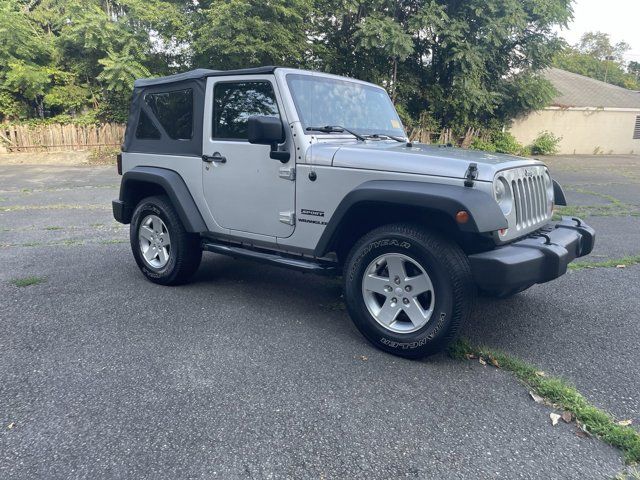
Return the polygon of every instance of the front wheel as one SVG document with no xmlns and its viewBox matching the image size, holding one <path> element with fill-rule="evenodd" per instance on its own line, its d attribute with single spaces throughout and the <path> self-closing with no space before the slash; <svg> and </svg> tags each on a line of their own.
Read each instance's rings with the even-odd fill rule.
<svg viewBox="0 0 640 480">
<path fill-rule="evenodd" d="M 130 242 L 134 257 L 142 273 L 152 282 L 164 285 L 176 285 L 187 282 L 200 266 L 202 253 L 198 235 L 187 232 L 184 227 L 177 213 L 166 196 L 154 196 L 143 199 L 137 206 L 133 214 L 130 229 Z"/>
<path fill-rule="evenodd" d="M 347 308 L 357 328 L 372 344 L 385 351 L 408 358 L 418 358 L 433 354 L 443 349 L 454 339 L 463 323 L 470 314 L 476 294 L 468 259 L 458 245 L 435 233 L 411 224 L 395 224 L 381 227 L 362 237 L 352 249 L 345 264 L 344 285 Z"/>
</svg>

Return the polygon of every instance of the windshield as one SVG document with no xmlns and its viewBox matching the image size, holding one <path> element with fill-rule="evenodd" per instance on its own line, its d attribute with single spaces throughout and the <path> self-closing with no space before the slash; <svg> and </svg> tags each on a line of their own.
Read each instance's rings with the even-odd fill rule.
<svg viewBox="0 0 640 480">
<path fill-rule="evenodd" d="M 304 129 L 310 127 L 333 126 L 341 126 L 363 135 L 380 134 L 406 137 L 400 120 L 386 91 L 381 88 L 362 84 L 345 80 L 300 74 L 287 74 L 287 82 Z"/>
</svg>

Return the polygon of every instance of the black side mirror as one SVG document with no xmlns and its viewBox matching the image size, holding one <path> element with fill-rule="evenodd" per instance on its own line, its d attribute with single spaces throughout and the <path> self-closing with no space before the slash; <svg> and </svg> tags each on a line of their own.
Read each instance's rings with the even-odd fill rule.
<svg viewBox="0 0 640 480">
<path fill-rule="evenodd" d="M 259 116 L 253 116 L 248 118 L 248 139 L 250 143 L 255 144 L 270 145 L 282 143 L 285 139 L 284 130 L 281 120 L 275 117 Z"/>
<path fill-rule="evenodd" d="M 288 162 L 291 154 L 287 151 L 278 151 L 278 144 L 283 143 L 286 139 L 283 125 L 280 119 L 275 117 L 259 116 L 253 116 L 248 118 L 248 139 L 250 143 L 267 145 L 271 146 L 270 158 L 278 160 L 284 163 Z"/>
</svg>

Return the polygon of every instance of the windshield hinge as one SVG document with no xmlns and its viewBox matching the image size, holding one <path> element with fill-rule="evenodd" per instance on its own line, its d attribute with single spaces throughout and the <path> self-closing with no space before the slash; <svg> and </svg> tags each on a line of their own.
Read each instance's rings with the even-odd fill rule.
<svg viewBox="0 0 640 480">
<path fill-rule="evenodd" d="M 294 225 L 295 223 L 295 213 L 292 211 L 287 211 L 285 212 L 279 212 L 279 221 L 282 223 L 289 225 Z"/>
<path fill-rule="evenodd" d="M 464 186 L 467 187 L 473 187 L 474 183 L 474 180 L 477 179 L 478 173 L 477 163 L 470 163 L 468 168 L 466 172 L 465 173 L 465 179 Z"/>
<path fill-rule="evenodd" d="M 279 177 L 284 179 L 291 180 L 291 181 L 295 180 L 295 168 L 293 167 L 280 167 L 279 170 Z"/>
</svg>

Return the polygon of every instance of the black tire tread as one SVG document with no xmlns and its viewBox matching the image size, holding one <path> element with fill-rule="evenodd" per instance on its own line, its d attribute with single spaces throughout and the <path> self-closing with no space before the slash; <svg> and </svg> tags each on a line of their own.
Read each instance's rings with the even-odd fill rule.
<svg viewBox="0 0 640 480">
<path fill-rule="evenodd" d="M 131 227 L 131 245 L 134 252 L 137 247 L 137 229 L 139 218 L 139 213 L 145 205 L 152 204 L 159 208 L 167 218 L 172 229 L 170 233 L 171 237 L 171 242 L 177 252 L 174 267 L 166 276 L 150 276 L 146 274 L 142 260 L 135 255 L 138 264 L 145 275 L 150 281 L 163 285 L 178 285 L 187 283 L 200 266 L 202 254 L 199 235 L 187 232 L 172 204 L 167 196 L 163 195 L 145 197 L 137 205 L 132 218 Z"/>
<path fill-rule="evenodd" d="M 421 226 L 409 223 L 397 223 L 384 225 L 372 230 L 359 239 L 351 249 L 344 265 L 344 281 L 347 282 L 349 277 L 348 273 L 352 267 L 353 258 L 363 247 L 382 235 L 397 235 L 404 236 L 418 243 L 424 248 L 433 252 L 438 252 L 437 256 L 449 273 L 454 298 L 450 323 L 445 335 L 438 342 L 434 342 L 426 349 L 418 353 L 410 351 L 391 352 L 409 358 L 417 358 L 426 356 L 442 350 L 459 335 L 461 327 L 468 319 L 473 309 L 477 293 L 475 284 L 473 280 L 470 263 L 465 253 L 457 244 L 438 233 Z"/>
</svg>

